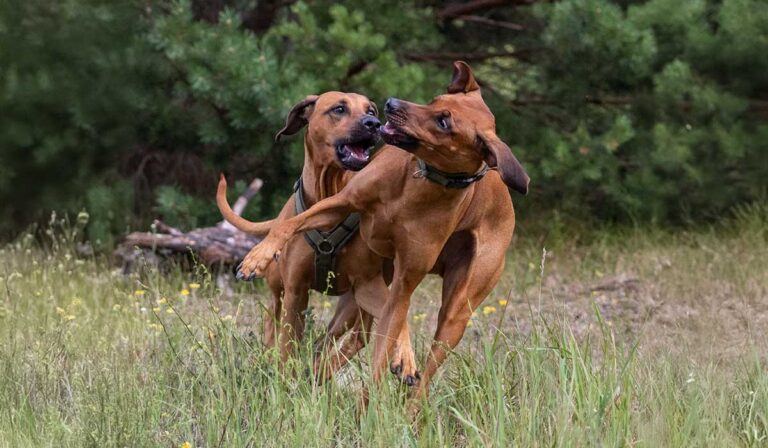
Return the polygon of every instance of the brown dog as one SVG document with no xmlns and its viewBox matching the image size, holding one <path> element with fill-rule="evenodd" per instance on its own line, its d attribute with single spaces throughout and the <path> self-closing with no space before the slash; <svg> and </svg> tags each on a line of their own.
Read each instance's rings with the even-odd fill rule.
<svg viewBox="0 0 768 448">
<path fill-rule="evenodd" d="M 424 394 L 432 377 L 451 349 L 461 340 L 472 311 L 478 307 L 496 284 L 503 270 L 506 251 L 511 241 L 515 222 L 513 206 L 507 187 L 527 194 L 529 178 L 506 144 L 496 136 L 494 117 L 482 99 L 479 87 L 468 64 L 456 61 L 448 94 L 436 97 L 429 105 L 419 105 L 391 98 L 387 103 L 386 113 L 389 121 L 380 133 L 387 143 L 366 168 L 335 195 L 321 201 L 307 211 L 273 226 L 267 238 L 249 253 L 241 267 L 242 273 L 260 275 L 283 250 L 285 243 L 297 233 L 311 229 L 323 229 L 335 225 L 351 212 L 361 212 L 361 235 L 369 247 L 380 256 L 394 259 L 394 275 L 375 340 L 373 378 L 378 382 L 387 359 L 393 355 L 397 340 L 404 327 L 412 293 L 428 272 L 435 272 L 443 277 L 442 303 L 435 336 L 417 394 Z"/>
<path fill-rule="evenodd" d="M 375 104 L 362 95 L 338 92 L 328 92 L 319 96 L 309 96 L 294 106 L 288 115 L 285 127 L 276 135 L 276 139 L 299 132 L 305 126 L 309 127 L 304 137 L 305 159 L 299 188 L 306 207 L 335 194 L 345 186 L 354 173 L 369 163 L 369 150 L 378 138 L 379 121 Z M 337 311 L 328 328 L 326 349 L 332 350 L 334 341 L 348 330 L 353 332 L 338 352 L 324 353 L 328 363 L 323 373 L 319 374 L 321 357 L 317 358 L 315 368 L 320 377 L 328 377 L 364 345 L 373 316 L 379 316 L 387 289 L 381 275 L 382 259 L 368 248 L 358 233 L 354 233 L 337 254 L 338 261 L 332 294 L 341 295 Z M 281 259 L 267 270 L 267 281 L 273 295 L 272 318 L 267 320 L 265 340 L 268 346 L 275 346 L 275 336 L 284 362 L 287 357 L 291 344 L 301 338 L 304 326 L 303 313 L 307 306 L 309 288 L 314 287 L 325 292 L 325 278 L 317 279 L 315 269 L 315 253 L 306 240 L 300 235 L 287 240 Z M 296 193 L 289 199 L 276 220 L 258 224 L 250 223 L 232 212 L 226 198 L 226 182 L 222 175 L 217 194 L 217 203 L 222 214 L 228 221 L 243 231 L 259 235 L 267 234 L 271 226 L 296 214 Z M 406 328 L 403 338 L 401 355 L 394 358 L 391 368 L 407 383 L 414 384 L 418 376 Z"/>
</svg>

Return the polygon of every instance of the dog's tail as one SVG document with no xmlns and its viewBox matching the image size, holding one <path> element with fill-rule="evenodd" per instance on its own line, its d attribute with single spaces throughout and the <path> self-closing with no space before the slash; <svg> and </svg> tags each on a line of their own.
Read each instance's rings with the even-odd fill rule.
<svg viewBox="0 0 768 448">
<path fill-rule="evenodd" d="M 228 202 L 226 197 L 227 183 L 223 174 L 221 174 L 217 190 L 216 201 L 219 209 L 224 219 L 239 230 L 257 236 L 264 236 L 268 234 L 272 226 L 276 220 L 272 220 L 261 222 L 253 222 L 241 217 L 233 211 Z"/>
</svg>

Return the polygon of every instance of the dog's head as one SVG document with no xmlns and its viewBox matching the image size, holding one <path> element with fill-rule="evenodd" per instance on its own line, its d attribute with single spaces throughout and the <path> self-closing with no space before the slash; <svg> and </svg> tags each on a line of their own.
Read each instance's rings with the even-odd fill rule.
<svg viewBox="0 0 768 448">
<path fill-rule="evenodd" d="M 380 129 L 380 133 L 385 142 L 410 152 L 439 169 L 449 172 L 476 172 L 485 161 L 491 168 L 497 168 L 503 181 L 511 188 L 524 194 L 528 191 L 529 177 L 508 146 L 496 135 L 495 118 L 483 100 L 479 86 L 470 68 L 465 62 L 457 61 L 454 65 L 453 79 L 447 89 L 448 93 L 437 97 L 425 106 L 393 98 L 387 101 L 385 111 L 388 120 L 385 126 Z"/>
<path fill-rule="evenodd" d="M 366 166 L 370 159 L 370 151 L 376 141 L 380 125 L 376 105 L 366 97 L 355 93 L 328 92 L 318 96 L 312 94 L 295 105 L 288 114 L 284 128 L 275 135 L 276 142 L 284 135 L 292 135 L 300 131 L 304 126 L 308 126 L 305 140 L 307 149 L 315 162 L 325 165 L 335 165 L 348 170 L 357 171 Z"/>
</svg>

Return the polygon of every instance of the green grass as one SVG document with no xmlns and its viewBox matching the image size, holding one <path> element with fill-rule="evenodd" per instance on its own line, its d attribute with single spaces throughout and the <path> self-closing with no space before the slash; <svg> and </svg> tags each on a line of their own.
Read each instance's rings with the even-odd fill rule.
<svg viewBox="0 0 768 448">
<path fill-rule="evenodd" d="M 262 285 L 235 285 L 234 294 L 223 296 L 207 273 L 159 272 L 151 267 L 125 278 L 102 259 L 81 259 L 74 255 L 71 232 L 53 232 L 44 250 L 28 236 L 0 251 L 0 446 L 181 446 L 338 446 L 768 446 L 768 375 L 764 358 L 768 331 L 768 222 L 765 208 L 756 207 L 713 229 L 678 233 L 643 230 L 602 232 L 576 243 L 569 237 L 547 242 L 551 249 L 544 258 L 541 242 L 519 241 L 511 249 L 505 277 L 477 315 L 459 347 L 443 368 L 415 422 L 405 410 L 406 391 L 389 377 L 380 389 L 372 388 L 368 412 L 358 413 L 359 390 L 369 381 L 368 351 L 327 385 L 317 385 L 304 373 L 311 362 L 310 345 L 329 318 L 335 300 L 313 295 L 308 338 L 285 369 L 278 368 L 275 355 L 261 346 L 261 315 L 267 299 Z M 438 280 L 432 277 L 417 291 L 411 317 L 417 353 L 423 359 L 439 306 Z"/>
</svg>

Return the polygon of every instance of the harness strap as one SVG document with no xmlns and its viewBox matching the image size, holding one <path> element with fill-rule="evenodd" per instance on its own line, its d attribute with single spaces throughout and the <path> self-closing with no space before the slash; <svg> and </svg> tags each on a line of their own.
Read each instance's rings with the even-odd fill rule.
<svg viewBox="0 0 768 448">
<path fill-rule="evenodd" d="M 484 163 L 480 170 L 474 174 L 460 173 L 449 173 L 441 171 L 427 164 L 421 159 L 417 159 L 420 174 L 425 178 L 431 181 L 439 184 L 447 188 L 455 188 L 460 189 L 469 187 L 471 184 L 480 180 L 485 176 L 489 169 L 488 165 Z"/>
<path fill-rule="evenodd" d="M 315 253 L 314 261 L 315 269 L 314 279 L 312 288 L 320 292 L 338 296 L 335 276 L 337 251 L 343 247 L 354 235 L 359 228 L 360 218 L 359 213 L 351 213 L 344 221 L 328 232 L 313 230 L 305 231 L 304 237 Z M 303 182 L 300 177 L 294 185 L 295 199 L 295 211 L 298 215 L 307 209 L 303 196 Z"/>
</svg>

